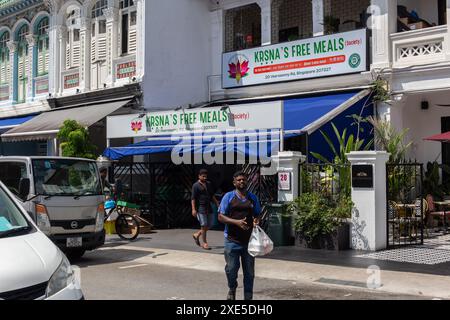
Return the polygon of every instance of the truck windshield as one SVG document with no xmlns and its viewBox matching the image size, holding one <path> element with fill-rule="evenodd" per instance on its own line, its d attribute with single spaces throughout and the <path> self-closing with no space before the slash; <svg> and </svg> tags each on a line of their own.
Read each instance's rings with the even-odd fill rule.
<svg viewBox="0 0 450 320">
<path fill-rule="evenodd" d="M 9 237 L 17 235 L 21 235 L 28 232 L 32 228 L 29 224 L 18 208 L 8 196 L 2 188 L 0 188 L 0 238 Z"/>
<path fill-rule="evenodd" d="M 101 182 L 98 173 L 96 163 L 88 161 L 69 159 L 41 159 L 32 161 L 35 187 L 36 194 L 51 196 L 59 195 L 64 196 L 101 195 Z"/>
</svg>

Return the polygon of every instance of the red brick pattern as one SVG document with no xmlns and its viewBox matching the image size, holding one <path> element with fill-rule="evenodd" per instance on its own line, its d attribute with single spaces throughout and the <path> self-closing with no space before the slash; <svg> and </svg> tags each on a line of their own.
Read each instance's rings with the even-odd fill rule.
<svg viewBox="0 0 450 320">
<path fill-rule="evenodd" d="M 117 66 L 116 75 L 117 79 L 129 78 L 135 76 L 136 74 L 136 61 L 132 61 L 130 62 L 119 64 Z"/>
<path fill-rule="evenodd" d="M 79 74 L 77 73 L 75 74 L 73 74 L 64 76 L 64 89 L 68 89 L 78 87 L 79 85 Z"/>
</svg>

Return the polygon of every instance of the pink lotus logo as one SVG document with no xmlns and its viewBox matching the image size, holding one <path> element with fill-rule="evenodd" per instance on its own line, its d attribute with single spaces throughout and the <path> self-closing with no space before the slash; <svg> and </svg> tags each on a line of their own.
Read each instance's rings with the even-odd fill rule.
<svg viewBox="0 0 450 320">
<path fill-rule="evenodd" d="M 136 133 L 142 129 L 142 121 L 140 120 L 136 120 L 131 122 L 131 126 L 132 132 L 133 130 L 136 134 L 138 134 Z"/>
<path fill-rule="evenodd" d="M 240 58 L 236 56 L 236 59 L 234 63 L 230 61 L 229 66 L 229 77 L 236 80 L 238 84 L 242 78 L 248 75 L 249 69 L 248 65 L 249 63 L 248 59 L 244 58 Z"/>
</svg>

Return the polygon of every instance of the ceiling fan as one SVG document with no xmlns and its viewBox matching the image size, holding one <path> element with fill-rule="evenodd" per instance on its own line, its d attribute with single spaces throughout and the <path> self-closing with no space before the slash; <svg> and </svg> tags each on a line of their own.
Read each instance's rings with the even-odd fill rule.
<svg viewBox="0 0 450 320">
<path fill-rule="evenodd" d="M 450 104 L 436 104 L 436 106 L 446 107 L 450 107 Z"/>
</svg>

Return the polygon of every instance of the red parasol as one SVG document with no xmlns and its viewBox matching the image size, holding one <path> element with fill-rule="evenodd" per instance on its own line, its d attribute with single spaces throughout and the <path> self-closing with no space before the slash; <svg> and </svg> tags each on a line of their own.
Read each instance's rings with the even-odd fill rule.
<svg viewBox="0 0 450 320">
<path fill-rule="evenodd" d="M 434 135 L 423 139 L 424 140 L 434 141 L 445 142 L 450 142 L 450 131 L 443 133 Z"/>
</svg>

